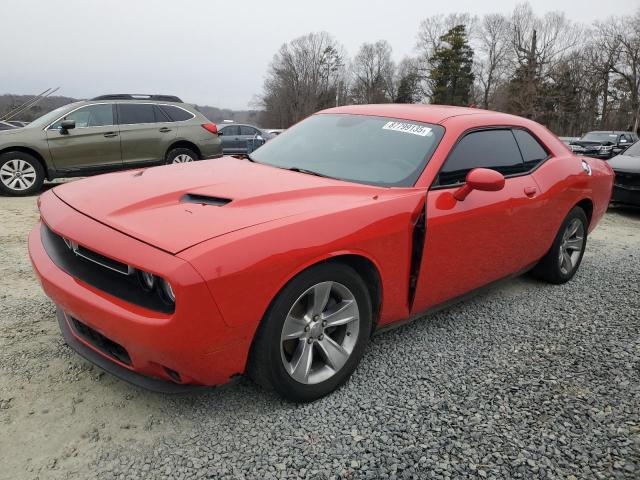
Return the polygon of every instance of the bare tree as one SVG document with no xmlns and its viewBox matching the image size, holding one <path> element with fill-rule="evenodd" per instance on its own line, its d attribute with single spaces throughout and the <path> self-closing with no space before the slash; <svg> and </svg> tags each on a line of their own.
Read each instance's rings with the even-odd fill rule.
<svg viewBox="0 0 640 480">
<path fill-rule="evenodd" d="M 283 45 L 273 59 L 264 83 L 261 103 L 265 111 L 262 122 L 281 127 L 287 127 L 320 109 L 335 105 L 339 92 L 340 83 L 344 78 L 344 50 L 332 36 L 325 32 L 307 34 Z"/>
<path fill-rule="evenodd" d="M 510 51 L 510 23 L 508 18 L 500 14 L 490 14 L 483 17 L 476 30 L 476 41 L 477 45 L 475 50 L 477 55 L 475 73 L 480 89 L 482 107 L 486 109 L 490 107 L 490 102 L 495 94 L 496 88 L 507 72 Z"/>
<path fill-rule="evenodd" d="M 630 17 L 619 17 L 611 20 L 613 28 L 609 30 L 609 35 L 611 36 L 610 43 L 618 49 L 618 54 L 611 63 L 611 71 L 618 75 L 622 80 L 628 90 L 630 98 L 630 105 L 632 112 L 632 119 L 630 127 L 636 132 L 640 124 L 640 9 L 638 9 L 634 15 Z"/>
<path fill-rule="evenodd" d="M 351 68 L 352 78 L 351 93 L 354 103 L 384 103 L 392 101 L 395 95 L 394 81 L 395 65 L 391 58 L 392 49 L 387 41 L 382 40 L 375 43 L 363 43 L 354 59 Z"/>
</svg>

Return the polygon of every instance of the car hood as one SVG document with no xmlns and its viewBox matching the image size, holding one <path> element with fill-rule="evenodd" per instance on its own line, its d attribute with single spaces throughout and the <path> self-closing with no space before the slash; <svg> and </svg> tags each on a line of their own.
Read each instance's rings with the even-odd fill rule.
<svg viewBox="0 0 640 480">
<path fill-rule="evenodd" d="M 581 146 L 586 148 L 602 146 L 606 146 L 613 145 L 613 143 L 612 142 L 604 141 L 606 142 L 590 141 L 576 140 L 570 142 L 570 145 L 576 145 Z"/>
<path fill-rule="evenodd" d="M 631 173 L 640 173 L 640 157 L 629 156 L 625 155 L 619 155 L 607 161 L 614 171 L 621 171 Z"/>
<path fill-rule="evenodd" d="M 332 211 L 345 208 L 358 202 L 370 201 L 375 194 L 389 189 L 334 180 L 276 168 L 230 157 L 218 159 L 108 174 L 64 184 L 52 190 L 63 201 L 78 211 L 123 233 L 166 251 L 175 254 L 196 244 L 218 236 L 260 224 L 313 211 Z"/>
</svg>

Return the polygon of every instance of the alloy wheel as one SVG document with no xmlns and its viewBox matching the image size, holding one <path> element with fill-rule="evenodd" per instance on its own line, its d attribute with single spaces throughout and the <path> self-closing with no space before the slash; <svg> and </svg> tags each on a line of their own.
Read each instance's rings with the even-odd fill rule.
<svg viewBox="0 0 640 480">
<path fill-rule="evenodd" d="M 173 159 L 173 163 L 183 163 L 190 162 L 194 161 L 192 157 L 190 155 L 186 154 L 179 154 Z"/>
<path fill-rule="evenodd" d="M 354 294 L 345 286 L 336 282 L 327 281 L 316 284 L 305 291 L 294 303 L 285 320 L 281 334 L 281 356 L 285 369 L 295 381 L 305 384 L 315 384 L 325 381 L 337 373 L 349 359 L 357 343 L 359 331 L 359 310 Z"/>
<path fill-rule="evenodd" d="M 560 270 L 565 275 L 569 275 L 576 266 L 579 260 L 584 245 L 585 235 L 585 229 L 582 221 L 575 217 L 569 224 L 563 233 L 562 240 L 559 251 Z"/>
<path fill-rule="evenodd" d="M 7 188 L 17 191 L 27 190 L 34 185 L 37 176 L 35 168 L 29 163 L 20 159 L 14 159 L 6 162 L 0 169 L 0 179 Z"/>
</svg>

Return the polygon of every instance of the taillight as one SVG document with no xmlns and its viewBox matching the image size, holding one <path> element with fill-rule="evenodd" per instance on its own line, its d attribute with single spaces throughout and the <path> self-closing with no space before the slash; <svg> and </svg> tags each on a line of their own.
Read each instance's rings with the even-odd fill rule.
<svg viewBox="0 0 640 480">
<path fill-rule="evenodd" d="M 202 124 L 202 127 L 208 131 L 213 134 L 217 134 L 218 132 L 217 125 L 214 123 L 208 123 L 206 124 Z"/>
</svg>

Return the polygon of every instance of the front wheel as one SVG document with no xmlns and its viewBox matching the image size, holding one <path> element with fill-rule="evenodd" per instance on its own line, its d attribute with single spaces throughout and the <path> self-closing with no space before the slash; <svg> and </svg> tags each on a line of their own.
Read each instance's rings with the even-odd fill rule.
<svg viewBox="0 0 640 480">
<path fill-rule="evenodd" d="M 43 168 L 39 161 L 31 155 L 23 152 L 6 152 L 0 156 L 0 191 L 5 194 L 13 196 L 25 196 L 34 193 L 40 189 L 44 181 L 45 173 Z"/>
<path fill-rule="evenodd" d="M 581 263 L 585 250 L 587 238 L 588 221 L 584 209 L 575 206 L 569 213 L 562 224 L 550 250 L 540 261 L 532 271 L 533 275 L 550 283 L 561 284 L 570 280 L 576 273 Z"/>
<path fill-rule="evenodd" d="M 272 389 L 287 399 L 297 402 L 313 401 L 329 393 L 347 381 L 362 357 L 370 335 L 372 324 L 371 301 L 369 293 L 361 277 L 350 267 L 336 263 L 329 263 L 310 268 L 289 282 L 278 295 L 269 309 L 256 335 L 249 362 L 248 373 L 255 382 Z"/>
</svg>

